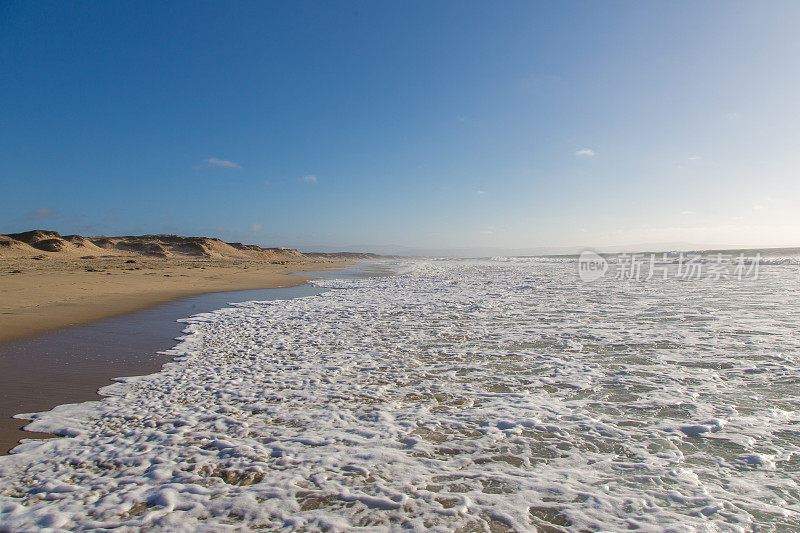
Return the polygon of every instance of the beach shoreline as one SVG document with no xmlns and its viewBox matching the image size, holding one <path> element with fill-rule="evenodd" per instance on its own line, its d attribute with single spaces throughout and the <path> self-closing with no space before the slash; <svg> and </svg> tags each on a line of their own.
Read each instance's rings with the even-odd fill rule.
<svg viewBox="0 0 800 533">
<path fill-rule="evenodd" d="M 82 259 L 49 257 L 37 260 L 30 258 L 3 258 L 0 263 L 0 343 L 23 339 L 49 331 L 88 323 L 141 310 L 185 297 L 209 293 L 289 287 L 306 283 L 311 278 L 291 273 L 340 269 L 354 262 L 350 261 L 301 260 L 273 262 L 243 259 L 148 258 L 144 257 L 109 256 Z"/>
<path fill-rule="evenodd" d="M 89 313 L 85 301 L 81 300 L 60 307 L 75 311 L 70 323 L 60 326 L 48 309 L 59 306 L 57 296 L 65 297 L 65 293 L 56 293 L 35 309 L 47 318 L 47 327 L 27 336 L 0 342 L 0 389 L 5 391 L 0 398 L 0 456 L 8 454 L 22 439 L 52 438 L 58 435 L 22 430 L 32 421 L 15 415 L 47 411 L 59 405 L 101 400 L 104 396 L 98 390 L 122 376 L 148 375 L 159 371 L 171 359 L 160 352 L 171 348 L 185 326 L 179 319 L 225 307 L 239 301 L 283 299 L 312 295 L 320 291 L 306 282 L 320 274 L 342 270 L 358 261 L 307 261 L 283 265 L 223 264 L 216 260 L 205 263 L 203 271 L 194 264 L 195 272 L 211 272 L 216 279 L 210 284 L 197 275 L 180 277 L 185 287 L 163 287 L 158 291 L 145 292 L 126 299 L 95 283 L 93 299 L 111 298 L 111 305 L 101 306 L 100 312 Z M 185 262 L 172 259 L 149 267 L 169 270 L 174 273 L 188 268 Z M 40 270 L 39 277 L 54 282 L 54 270 L 66 268 L 68 274 L 75 274 L 74 268 L 52 264 Z M 90 276 L 73 276 L 73 289 L 92 285 Z M 136 288 L 137 280 L 129 278 L 130 285 Z M 33 284 L 29 277 L 18 280 Z M 22 312 L 17 320 L 26 318 Z M 1 305 L 9 307 L 4 299 Z"/>
</svg>

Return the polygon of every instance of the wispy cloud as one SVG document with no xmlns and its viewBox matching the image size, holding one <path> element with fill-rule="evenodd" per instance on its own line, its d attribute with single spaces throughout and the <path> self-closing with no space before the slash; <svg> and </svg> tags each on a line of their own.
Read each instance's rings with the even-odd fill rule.
<svg viewBox="0 0 800 533">
<path fill-rule="evenodd" d="M 760 204 L 757 204 L 753 206 L 754 211 L 755 210 L 762 210 L 764 209 L 764 205 Z"/>
<path fill-rule="evenodd" d="M 694 155 L 687 158 L 691 161 L 697 161 L 702 159 L 700 156 Z"/>
<path fill-rule="evenodd" d="M 41 220 L 54 218 L 58 215 L 58 211 L 52 207 L 42 206 L 26 214 L 26 218 L 37 220 Z"/>
<path fill-rule="evenodd" d="M 685 210 L 680 212 L 680 214 L 684 216 L 689 215 L 693 215 L 694 213 L 694 211 L 688 210 Z"/>
<path fill-rule="evenodd" d="M 205 159 L 204 162 L 207 166 L 213 167 L 236 168 L 242 168 L 238 163 L 228 160 L 211 157 L 212 158 Z"/>
<path fill-rule="evenodd" d="M 317 176 L 315 175 L 306 175 L 299 178 L 299 181 L 303 182 L 312 183 L 317 183 Z"/>
<path fill-rule="evenodd" d="M 577 156 L 592 157 L 596 155 L 596 152 L 592 149 L 588 148 L 584 148 L 576 151 L 575 154 Z"/>
<path fill-rule="evenodd" d="M 252 223 L 248 228 L 249 231 L 255 233 L 259 233 L 263 231 L 263 227 L 262 224 L 258 223 Z"/>
<path fill-rule="evenodd" d="M 476 194 L 479 195 L 484 195 L 485 193 L 485 191 L 481 190 L 476 191 Z"/>
</svg>

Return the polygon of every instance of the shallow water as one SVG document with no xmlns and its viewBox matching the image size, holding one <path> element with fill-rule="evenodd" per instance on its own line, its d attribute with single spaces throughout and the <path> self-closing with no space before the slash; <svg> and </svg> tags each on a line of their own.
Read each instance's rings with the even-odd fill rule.
<svg viewBox="0 0 800 533">
<path fill-rule="evenodd" d="M 316 281 L 331 291 L 293 300 L 244 304 L 188 319 L 185 339 L 172 353 L 180 358 L 157 374 L 111 385 L 104 401 L 66 406 L 38 415 L 30 429 L 58 432 L 73 438 L 26 443 L 0 461 L 0 523 L 19 529 L 47 526 L 81 530 L 114 527 L 217 531 L 228 529 L 346 529 L 360 525 L 374 530 L 665 531 L 790 531 L 800 529 L 800 415 L 798 411 L 800 303 L 796 266 L 764 266 L 759 280 L 651 280 L 646 283 L 604 278 L 588 285 L 578 281 L 576 263 L 567 260 L 441 261 L 404 262 L 398 277 Z"/>
</svg>

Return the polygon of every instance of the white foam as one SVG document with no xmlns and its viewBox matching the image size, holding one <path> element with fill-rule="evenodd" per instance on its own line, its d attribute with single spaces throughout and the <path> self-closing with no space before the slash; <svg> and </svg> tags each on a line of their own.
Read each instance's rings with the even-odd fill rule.
<svg viewBox="0 0 800 533">
<path fill-rule="evenodd" d="M 28 429 L 69 434 L 71 438 L 26 442 L 0 461 L 0 529 L 150 529 L 172 531 L 280 528 L 345 530 L 358 525 L 374 530 L 534 529 L 544 526 L 590 530 L 691 531 L 788 531 L 800 527 L 798 368 L 798 291 L 794 271 L 766 267 L 759 280 L 636 283 L 607 279 L 586 286 L 578 281 L 574 262 L 522 260 L 448 260 L 408 262 L 401 277 L 317 281 L 330 292 L 289 301 L 253 302 L 187 319 L 186 337 L 170 354 L 179 358 L 154 375 L 127 379 L 103 389 L 104 401 L 64 406 L 35 416 Z"/>
</svg>

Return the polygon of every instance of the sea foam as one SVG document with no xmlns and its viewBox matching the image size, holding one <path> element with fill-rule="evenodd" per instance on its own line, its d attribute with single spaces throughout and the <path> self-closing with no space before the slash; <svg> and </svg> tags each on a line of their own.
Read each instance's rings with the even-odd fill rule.
<svg viewBox="0 0 800 533">
<path fill-rule="evenodd" d="M 69 438 L 25 442 L 0 461 L 0 530 L 100 530 L 224 531 L 244 529 L 478 531 L 792 531 L 800 528 L 800 415 L 798 411 L 800 303 L 796 269 L 778 265 L 764 267 L 759 280 L 652 280 L 648 283 L 611 279 L 581 284 L 574 261 L 481 260 L 404 261 L 400 276 L 315 282 L 328 292 L 295 300 L 247 303 L 189 318 L 180 344 L 167 354 L 176 358 L 155 375 L 123 379 L 103 389 L 103 401 L 69 405 L 33 415 L 29 430 L 54 432 Z"/>
</svg>

